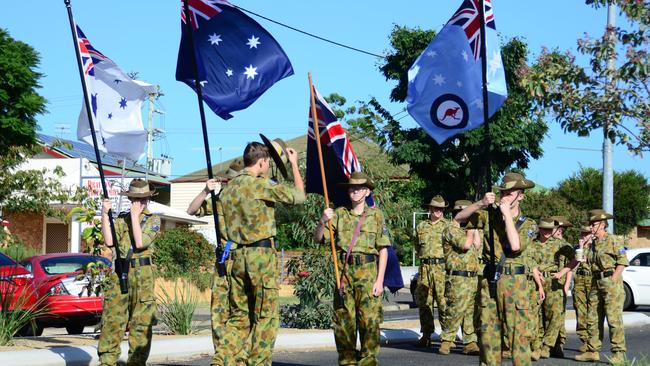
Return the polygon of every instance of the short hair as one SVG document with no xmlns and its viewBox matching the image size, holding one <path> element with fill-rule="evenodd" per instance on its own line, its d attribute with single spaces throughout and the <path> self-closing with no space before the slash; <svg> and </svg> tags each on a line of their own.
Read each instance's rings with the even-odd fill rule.
<svg viewBox="0 0 650 366">
<path fill-rule="evenodd" d="M 248 143 L 244 150 L 243 157 L 245 167 L 250 167 L 254 165 L 261 159 L 270 158 L 270 155 L 268 149 L 264 144 L 257 142 Z"/>
</svg>

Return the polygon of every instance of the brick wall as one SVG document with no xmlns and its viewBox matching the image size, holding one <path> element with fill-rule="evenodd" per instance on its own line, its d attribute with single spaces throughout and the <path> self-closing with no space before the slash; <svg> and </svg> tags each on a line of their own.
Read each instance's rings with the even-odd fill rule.
<svg viewBox="0 0 650 366">
<path fill-rule="evenodd" d="M 12 234 L 23 240 L 26 244 L 37 250 L 42 251 L 43 231 L 43 224 L 44 216 L 41 214 L 23 212 L 19 213 L 7 212 L 5 214 L 6 219 L 10 222 L 9 228 Z"/>
</svg>

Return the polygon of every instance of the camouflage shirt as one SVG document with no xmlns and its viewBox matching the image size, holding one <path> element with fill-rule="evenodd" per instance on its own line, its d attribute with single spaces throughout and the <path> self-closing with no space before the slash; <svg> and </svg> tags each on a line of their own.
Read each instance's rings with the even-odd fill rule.
<svg viewBox="0 0 650 366">
<path fill-rule="evenodd" d="M 537 236 L 538 232 L 536 221 L 521 215 L 513 218 L 515 225 L 519 227 L 518 232 L 520 240 L 520 250 L 516 252 L 510 251 L 505 224 L 501 213 L 498 209 L 493 213 L 494 226 L 493 230 L 494 242 L 494 257 L 491 257 L 489 239 L 490 232 L 488 212 L 484 210 L 478 211 L 479 215 L 475 223 L 468 223 L 467 228 L 475 228 L 482 229 L 484 233 L 484 241 L 482 257 L 486 263 L 490 263 L 493 259 L 495 264 L 499 263 L 501 255 L 505 250 L 506 264 L 515 265 L 529 265 L 529 260 L 527 260 L 525 255 L 527 247 L 531 246 L 533 241 Z M 521 218 L 523 221 L 520 226 L 516 224 Z"/>
<path fill-rule="evenodd" d="M 447 271 L 457 270 L 460 271 L 469 271 L 478 272 L 481 266 L 479 262 L 478 249 L 473 245 L 467 250 L 463 249 L 467 239 L 467 231 L 460 227 L 452 221 L 447 226 L 443 232 L 443 247 L 445 254 Z"/>
<path fill-rule="evenodd" d="M 219 195 L 217 195 L 217 200 L 216 204 L 218 221 L 219 225 L 219 231 L 221 239 L 221 243 L 224 244 L 228 241 L 227 233 L 225 229 L 225 223 L 223 215 L 223 209 L 221 201 L 219 199 Z M 214 221 L 213 220 L 212 199 L 210 195 L 208 195 L 208 199 L 204 200 L 196 215 L 198 217 L 210 216 L 210 222 Z M 233 244 L 230 249 L 235 249 Z"/>
<path fill-rule="evenodd" d="M 428 259 L 433 258 L 444 258 L 444 252 L 442 242 L 442 236 L 445 229 L 449 224 L 449 220 L 442 218 L 434 223 L 430 220 L 420 222 L 417 227 L 417 236 L 418 238 L 416 248 L 419 258 L 423 259 L 424 258 Z"/>
<path fill-rule="evenodd" d="M 352 253 L 361 254 L 372 254 L 377 255 L 380 249 L 391 246 L 387 232 L 383 212 L 378 208 L 365 207 L 366 217 L 361 228 L 357 241 L 352 249 Z M 334 215 L 331 220 L 336 246 L 339 252 L 346 253 L 361 216 L 355 214 L 350 207 L 341 206 L 334 210 Z M 326 244 L 330 239 L 329 230 L 326 223 L 324 231 L 324 236 Z"/>
<path fill-rule="evenodd" d="M 555 238 L 550 238 L 543 244 L 536 240 L 535 250 L 534 251 L 538 269 L 542 272 L 557 272 L 566 266 L 574 257 L 574 251 L 572 246 L 561 239 Z"/>
<path fill-rule="evenodd" d="M 296 188 L 283 184 L 273 184 L 268 178 L 261 176 L 255 176 L 249 169 L 245 169 L 224 187 L 220 195 L 220 200 L 222 204 L 225 230 L 227 238 L 240 245 L 247 245 L 258 241 L 276 236 L 275 209 L 275 203 L 280 202 L 290 204 L 299 204 L 305 201 L 305 194 Z"/>
<path fill-rule="evenodd" d="M 140 215 L 140 220 L 142 231 L 142 248 L 137 249 L 133 249 L 132 258 L 148 257 L 152 255 L 152 250 L 151 245 L 160 231 L 161 227 L 161 220 L 159 216 L 150 212 L 146 207 Z M 123 259 L 127 258 L 128 253 L 132 248 L 131 237 L 129 228 L 131 221 L 130 211 L 120 213 L 114 224 L 117 238 L 119 245 L 121 257 Z"/>
<path fill-rule="evenodd" d="M 597 272 L 601 272 L 610 270 L 614 270 L 617 265 L 628 266 L 629 264 L 626 254 L 625 241 L 622 237 L 615 235 L 605 234 L 602 240 L 598 240 L 591 248 L 588 257 L 590 259 L 592 271 Z"/>
</svg>

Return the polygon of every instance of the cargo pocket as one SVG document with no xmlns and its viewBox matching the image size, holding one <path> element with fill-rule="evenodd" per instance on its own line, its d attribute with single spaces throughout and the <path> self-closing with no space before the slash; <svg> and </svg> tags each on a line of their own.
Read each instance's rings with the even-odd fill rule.
<svg viewBox="0 0 650 366">
<path fill-rule="evenodd" d="M 263 282 L 261 291 L 259 291 L 259 296 L 257 313 L 259 314 L 260 318 L 264 318 L 271 317 L 278 313 L 278 298 L 279 290 L 277 280 L 273 273 L 269 276 L 265 276 L 265 280 Z"/>
</svg>

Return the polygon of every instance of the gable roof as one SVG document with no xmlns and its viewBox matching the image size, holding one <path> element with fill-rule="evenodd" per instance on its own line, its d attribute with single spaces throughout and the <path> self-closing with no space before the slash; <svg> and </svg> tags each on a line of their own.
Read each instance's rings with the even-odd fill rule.
<svg viewBox="0 0 650 366">
<path fill-rule="evenodd" d="M 359 160 L 362 164 L 367 160 L 375 158 L 381 158 L 388 163 L 390 157 L 382 150 L 380 146 L 352 133 L 348 132 L 348 136 L 355 152 Z M 382 165 L 382 170 L 377 173 L 395 179 L 404 179 L 410 177 L 408 165 L 395 165 L 387 163 Z M 173 183 L 196 182 L 202 182 L 208 179 L 207 167 L 187 174 L 172 180 Z M 307 149 L 307 135 L 305 134 L 286 141 L 287 146 L 293 148 L 298 152 L 299 156 L 304 157 Z M 212 166 L 213 173 L 223 170 L 228 168 L 234 158 Z"/>
</svg>

